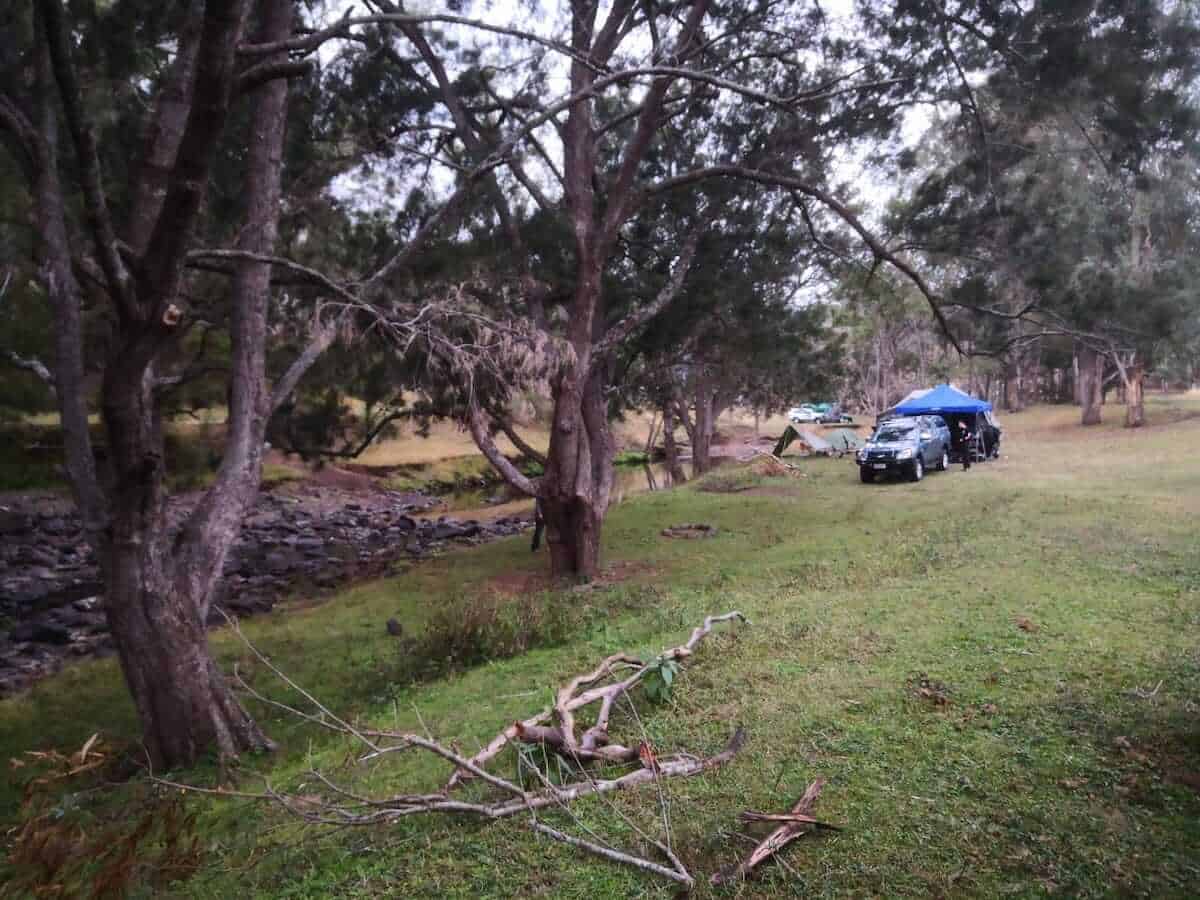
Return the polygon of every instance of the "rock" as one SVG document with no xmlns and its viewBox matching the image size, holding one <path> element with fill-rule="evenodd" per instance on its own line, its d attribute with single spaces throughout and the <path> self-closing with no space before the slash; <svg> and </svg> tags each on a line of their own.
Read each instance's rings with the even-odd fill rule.
<svg viewBox="0 0 1200 900">
<path fill-rule="evenodd" d="M 15 642 L 45 643 L 63 645 L 71 642 L 71 632 L 66 626 L 54 623 L 38 621 L 22 623 L 12 630 L 10 637 Z"/>
<path fill-rule="evenodd" d="M 389 618 L 386 623 L 386 629 L 388 634 L 394 637 L 399 637 L 403 636 L 403 626 L 394 618 Z"/>
<path fill-rule="evenodd" d="M 432 537 L 436 540 L 444 540 L 459 537 L 467 536 L 467 530 L 456 523 L 447 521 L 436 524 L 432 531 Z"/>
<path fill-rule="evenodd" d="M 266 571 L 273 573 L 283 573 L 288 571 L 296 565 L 297 559 L 296 555 L 291 552 L 283 550 L 272 550 L 263 558 L 262 563 Z"/>
<path fill-rule="evenodd" d="M 30 516 L 22 512 L 4 507 L 0 507 L 0 534 L 10 535 L 23 534 L 29 530 L 31 523 Z"/>
</svg>

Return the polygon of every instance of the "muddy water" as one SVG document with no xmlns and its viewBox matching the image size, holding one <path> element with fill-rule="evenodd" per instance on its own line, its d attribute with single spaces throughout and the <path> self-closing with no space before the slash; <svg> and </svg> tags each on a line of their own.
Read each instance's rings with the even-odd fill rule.
<svg viewBox="0 0 1200 900">
<path fill-rule="evenodd" d="M 533 501 L 504 485 L 488 489 L 476 489 L 455 491 L 438 498 L 443 502 L 425 513 L 425 517 L 452 516 L 457 519 L 487 521 L 514 515 L 531 515 Z M 612 502 L 617 503 L 628 497 L 651 491 L 671 488 L 672 482 L 665 465 L 660 462 L 641 465 L 616 466 Z"/>
</svg>

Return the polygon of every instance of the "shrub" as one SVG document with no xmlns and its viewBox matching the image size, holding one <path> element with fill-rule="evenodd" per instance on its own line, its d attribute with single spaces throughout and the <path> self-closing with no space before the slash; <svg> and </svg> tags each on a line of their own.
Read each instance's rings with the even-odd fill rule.
<svg viewBox="0 0 1200 900">
<path fill-rule="evenodd" d="M 397 681 L 422 681 L 474 667 L 490 661 L 513 657 L 534 648 L 558 645 L 566 641 L 577 627 L 582 617 L 579 606 L 548 593 L 511 597 L 486 593 L 459 597 L 439 611 L 420 636 L 403 641 Z"/>
</svg>

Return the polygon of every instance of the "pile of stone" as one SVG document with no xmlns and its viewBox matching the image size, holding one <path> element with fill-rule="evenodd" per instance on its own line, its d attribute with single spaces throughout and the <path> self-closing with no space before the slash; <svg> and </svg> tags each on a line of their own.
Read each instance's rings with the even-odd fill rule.
<svg viewBox="0 0 1200 900">
<path fill-rule="evenodd" d="M 384 574 L 395 561 L 436 555 L 449 545 L 477 544 L 523 531 L 533 520 L 514 516 L 487 522 L 426 517 L 437 501 L 424 495 L 383 491 L 353 492 L 307 484 L 296 491 L 263 493 L 243 526 L 241 537 L 229 555 L 215 602 L 233 614 L 243 617 L 271 610 L 281 597 L 314 595 L 356 579 Z M 68 503 L 58 495 L 29 495 L 0 503 L 0 697 L 21 689 L 52 672 L 73 657 L 108 654 L 115 651 L 105 620 L 103 591 L 95 558 Z M 175 526 L 181 522 L 197 498 L 187 496 L 172 499 L 168 517 Z M 210 625 L 224 622 L 216 608 L 210 615 Z"/>
</svg>

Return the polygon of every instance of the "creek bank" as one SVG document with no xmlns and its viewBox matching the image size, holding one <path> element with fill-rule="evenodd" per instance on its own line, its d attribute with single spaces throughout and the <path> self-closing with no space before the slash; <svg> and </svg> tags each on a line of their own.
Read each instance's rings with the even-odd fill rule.
<svg viewBox="0 0 1200 900">
<path fill-rule="evenodd" d="M 521 532 L 533 524 L 529 516 L 511 515 L 487 521 L 430 516 L 439 500 L 419 493 L 341 488 L 305 482 L 262 492 L 225 564 L 215 604 L 240 618 L 271 610 L 282 597 L 321 595 L 360 579 L 383 575 L 394 561 L 434 556 L 450 546 L 471 546 Z M 70 502 L 59 494 L 39 493 L 0 498 L 0 696 L 9 695 L 56 671 L 73 658 L 109 655 L 116 651 L 105 620 L 103 589 L 95 559 Z M 178 527 L 199 498 L 197 493 L 171 498 L 168 513 L 172 527 Z M 216 608 L 210 614 L 210 626 L 225 621 Z"/>
</svg>

